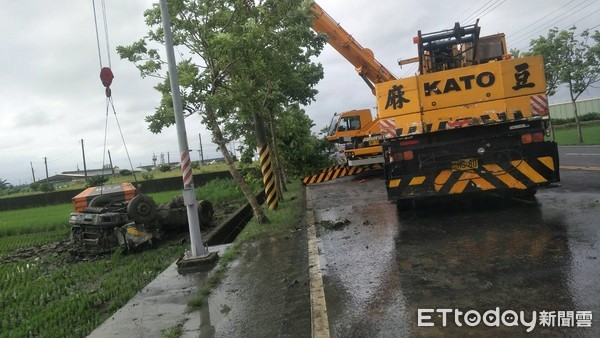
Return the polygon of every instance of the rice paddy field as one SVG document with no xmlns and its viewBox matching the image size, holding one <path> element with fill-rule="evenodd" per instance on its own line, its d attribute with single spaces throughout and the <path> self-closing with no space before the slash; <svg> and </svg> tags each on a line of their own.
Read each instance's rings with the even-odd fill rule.
<svg viewBox="0 0 600 338">
<path fill-rule="evenodd" d="M 188 243 L 181 244 L 181 237 L 176 240 L 165 240 L 151 250 L 124 254 L 120 252 L 99 256 L 85 257 L 74 256 L 68 251 L 70 227 L 67 220 L 72 209 L 71 203 L 38 208 L 0 212 L 0 337 L 85 337 L 188 249 Z M 217 214 L 220 209 L 231 210 L 241 205 L 245 200 L 232 180 L 216 180 L 210 182 L 197 192 L 198 198 L 211 201 Z M 179 191 L 150 194 L 157 203 L 168 203 Z"/>
</svg>

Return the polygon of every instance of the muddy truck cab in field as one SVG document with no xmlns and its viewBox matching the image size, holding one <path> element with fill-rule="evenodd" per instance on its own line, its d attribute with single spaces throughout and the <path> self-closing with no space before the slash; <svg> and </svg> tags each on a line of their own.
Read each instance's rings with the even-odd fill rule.
<svg viewBox="0 0 600 338">
<path fill-rule="evenodd" d="M 81 253 L 102 253 L 112 251 L 120 247 L 126 250 L 132 249 L 161 238 L 165 232 L 187 229 L 188 223 L 186 207 L 181 196 L 174 197 L 171 202 L 157 205 L 151 197 L 138 193 L 137 189 L 130 183 L 118 184 L 88 188 L 73 198 L 74 212 L 70 213 L 69 221 L 71 225 L 71 237 L 74 251 Z M 214 211 L 211 203 L 201 200 L 197 202 L 198 212 L 201 227 L 208 227 L 213 217 Z"/>
</svg>

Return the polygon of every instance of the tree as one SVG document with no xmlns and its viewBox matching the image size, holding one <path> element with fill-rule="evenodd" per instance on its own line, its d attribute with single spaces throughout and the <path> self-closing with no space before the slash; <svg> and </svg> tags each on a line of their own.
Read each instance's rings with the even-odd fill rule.
<svg viewBox="0 0 600 338">
<path fill-rule="evenodd" d="M 547 92 L 550 97 L 556 93 L 560 85 L 565 85 L 569 91 L 570 99 L 573 106 L 575 121 L 579 139 L 579 143 L 583 143 L 583 137 L 576 104 L 576 100 L 593 84 L 600 80 L 600 32 L 596 31 L 591 36 L 588 29 L 576 36 L 574 26 L 568 30 L 559 30 L 555 28 L 550 30 L 547 37 L 541 37 L 531 41 L 528 55 L 540 55 L 544 56 L 547 85 Z"/>
<path fill-rule="evenodd" d="M 11 188 L 11 184 L 7 182 L 7 180 L 5 179 L 1 179 L 0 177 L 0 191 L 9 189 Z"/>
<path fill-rule="evenodd" d="M 316 40 L 318 36 L 310 31 L 309 9 L 303 0 L 265 0 L 256 5 L 249 1 L 231 0 L 180 0 L 168 2 L 175 45 L 182 54 L 178 67 L 183 108 L 186 115 L 198 113 L 202 116 L 202 121 L 212 133 L 213 139 L 223 154 L 229 170 L 251 205 L 258 222 L 262 223 L 267 221 L 248 184 L 234 166 L 233 159 L 226 146 L 229 141 L 248 135 L 249 126 L 253 126 L 248 114 L 258 107 L 253 102 L 260 101 L 263 97 L 252 84 L 261 79 L 261 73 L 244 71 L 250 59 L 252 65 L 262 62 L 268 66 L 269 62 L 262 52 L 272 36 L 272 31 L 303 31 Z M 145 37 L 129 46 L 119 46 L 117 50 L 121 57 L 132 61 L 140 71 L 142 76 L 154 76 L 164 79 L 154 88 L 162 94 L 162 99 L 154 114 L 146 118 L 151 131 L 157 133 L 174 122 L 174 118 L 169 83 L 162 69 L 165 64 L 157 50 L 147 47 L 149 43 L 164 43 L 159 6 L 155 4 L 145 12 L 146 24 L 152 28 Z M 305 41 L 296 39 L 292 33 L 281 53 L 312 54 L 313 48 L 304 46 Z M 292 71 L 301 71 L 305 65 L 296 64 Z M 280 75 L 295 78 L 290 72 Z M 268 18 L 268 22 L 273 24 L 266 26 L 264 18 Z M 300 92 L 308 90 L 297 86 Z M 313 82 L 306 82 L 310 87 Z"/>
<path fill-rule="evenodd" d="M 335 147 L 333 143 L 329 142 L 323 138 L 320 139 L 311 134 L 310 130 L 314 125 L 312 121 L 298 105 L 294 104 L 286 108 L 283 114 L 279 115 L 277 124 L 279 127 L 279 136 L 278 141 L 280 145 L 282 161 L 293 175 L 307 175 L 330 165 L 330 154 L 333 153 Z"/>
</svg>

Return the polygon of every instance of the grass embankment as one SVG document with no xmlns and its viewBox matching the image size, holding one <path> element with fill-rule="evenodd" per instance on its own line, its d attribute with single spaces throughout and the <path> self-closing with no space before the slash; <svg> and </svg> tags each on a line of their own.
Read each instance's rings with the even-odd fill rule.
<svg viewBox="0 0 600 338">
<path fill-rule="evenodd" d="M 165 244 L 155 249 L 124 255 L 117 253 L 88 260 L 73 259 L 63 246 L 71 229 L 67 220 L 72 209 L 71 203 L 48 207 L 0 212 L 0 337 L 15 337 L 42 336 L 53 337 L 86 336 L 180 256 L 188 248 L 188 244 Z M 197 190 L 198 199 L 210 200 L 217 210 L 220 204 L 212 201 L 242 201 L 242 195 L 231 180 L 214 180 Z M 151 195 L 157 203 L 167 203 L 181 191 L 171 191 Z M 46 250 L 41 254 L 34 254 L 41 245 L 56 244 L 56 240 L 62 240 L 55 249 Z M 22 250 L 34 252 L 33 255 L 21 255 Z"/>
<path fill-rule="evenodd" d="M 555 134 L 556 142 L 560 145 L 600 145 L 600 124 L 583 124 L 582 127 L 582 132 L 584 143 L 579 143 L 577 130 L 575 127 L 563 128 L 559 128 L 555 127 Z M 551 137 L 547 139 L 552 139 Z"/>
<path fill-rule="evenodd" d="M 304 213 L 304 202 L 303 186 L 299 180 L 297 180 L 288 185 L 288 192 L 284 194 L 285 200 L 281 202 L 276 210 L 270 210 L 264 211 L 270 222 L 266 224 L 258 224 L 255 219 L 251 220 L 233 243 L 219 259 L 218 265 L 213 271 L 207 282 L 187 304 L 193 309 L 201 308 L 214 287 L 218 285 L 227 269 L 229 263 L 235 259 L 238 255 L 242 244 L 255 241 L 261 238 L 285 235 L 296 229 L 301 223 Z"/>
<path fill-rule="evenodd" d="M 163 172 L 159 170 L 154 170 L 150 172 L 142 173 L 136 173 L 135 176 L 131 175 L 123 176 L 117 173 L 113 176 L 108 171 L 105 176 L 108 180 L 104 185 L 137 181 L 142 182 L 148 180 L 162 179 L 181 176 L 181 172 L 177 167 L 168 171 Z M 59 191 L 85 189 L 87 185 L 84 179 L 79 179 L 60 184 L 54 188 L 54 191 Z M 226 164 L 211 164 L 197 167 L 198 168 L 193 169 L 193 174 L 199 174 L 223 171 L 228 171 Z M 5 194 L 0 194 L 0 199 L 39 194 L 45 193 L 41 191 L 33 191 L 27 188 L 23 188 L 16 192 L 13 191 Z M 37 182 L 44 183 L 43 179 Z"/>
</svg>

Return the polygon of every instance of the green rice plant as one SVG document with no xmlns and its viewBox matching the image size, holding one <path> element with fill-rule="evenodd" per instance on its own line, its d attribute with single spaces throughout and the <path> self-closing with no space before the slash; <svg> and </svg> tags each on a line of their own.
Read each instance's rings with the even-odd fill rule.
<svg viewBox="0 0 600 338">
<path fill-rule="evenodd" d="M 44 245 L 52 243 L 61 239 L 66 238 L 69 234 L 69 228 L 65 226 L 64 227 L 54 230 L 44 232 L 28 233 L 18 235 L 4 236 L 0 237 L 0 257 L 17 249 Z"/>
<path fill-rule="evenodd" d="M 69 215 L 72 210 L 72 204 L 62 204 L 49 206 L 26 209 L 4 211 L 0 212 L 0 237 L 39 232 L 52 231 L 62 229 L 68 226 Z"/>
<path fill-rule="evenodd" d="M 0 326 L 0 336 L 85 336 L 118 309 L 169 265 L 186 249 L 183 245 L 162 247 L 155 250 L 120 256 L 118 260 L 111 256 L 93 261 L 87 261 L 63 265 L 50 264 L 46 259 L 22 261 L 0 265 Z"/>
</svg>

